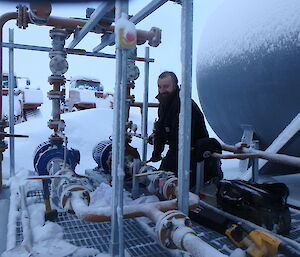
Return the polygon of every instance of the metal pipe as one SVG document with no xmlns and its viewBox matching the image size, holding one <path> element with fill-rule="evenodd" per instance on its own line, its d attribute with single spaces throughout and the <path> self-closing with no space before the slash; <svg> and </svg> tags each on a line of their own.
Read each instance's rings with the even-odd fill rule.
<svg viewBox="0 0 300 257">
<path fill-rule="evenodd" d="M 135 176 L 139 173 L 138 172 L 140 167 L 140 161 L 139 159 L 135 159 L 133 160 L 132 177 L 132 198 L 135 199 L 139 197 L 139 184 L 138 177 Z"/>
<path fill-rule="evenodd" d="M 197 257 L 212 257 L 210 256 L 217 257 L 222 257 L 229 256 L 220 252 L 199 238 L 199 237 L 192 233 L 186 233 L 182 240 L 182 245 L 186 251 L 188 251 L 192 256 Z M 174 234 L 175 237 L 178 232 L 179 233 L 183 231 L 177 229 L 174 233 L 175 235 Z"/>
<path fill-rule="evenodd" d="M 179 191 L 179 208 L 184 214 L 188 215 L 188 208 L 186 198 L 188 194 L 189 190 L 189 182 L 190 160 L 190 144 L 191 116 L 191 98 L 192 76 L 192 43 L 193 39 L 192 35 L 193 21 L 193 0 L 187 0 L 182 2 L 181 23 L 181 42 L 182 76 L 182 85 L 180 92 L 180 100 L 181 104 L 179 118 L 179 148 L 178 157 Z"/>
<path fill-rule="evenodd" d="M 195 194 L 199 195 L 202 188 L 203 188 L 204 180 L 204 161 L 200 162 L 197 162 L 196 175 L 196 185 Z"/>
<path fill-rule="evenodd" d="M 126 115 L 127 111 L 126 104 L 126 100 L 127 78 L 127 71 L 128 51 L 124 49 L 121 49 L 122 63 L 122 75 L 120 93 L 120 117 L 119 148 L 118 178 L 118 198 L 119 196 L 118 205 L 118 209 L 119 215 L 118 213 L 119 235 L 119 254 L 121 257 L 124 256 L 124 238 L 123 209 L 123 193 L 124 183 L 125 171 L 124 173 L 125 165 L 125 125 L 127 116 Z"/>
<path fill-rule="evenodd" d="M 68 48 L 73 48 L 83 39 L 85 35 L 93 29 L 108 11 L 112 9 L 114 5 L 114 2 L 112 1 L 106 1 L 104 2 L 100 2 L 99 6 L 97 8 L 92 14 L 88 21 L 87 22 L 81 29 L 78 34 L 77 33 L 73 40 L 69 45 Z"/>
<path fill-rule="evenodd" d="M 149 81 L 149 63 L 150 62 L 146 61 L 144 67 L 145 72 L 144 83 L 144 90 L 142 115 L 142 134 L 143 140 L 142 157 L 142 161 L 146 161 L 147 159 L 147 140 L 148 134 L 147 136 L 148 120 L 148 101 Z M 145 59 L 149 60 L 149 47 L 146 47 L 145 50 Z"/>
<path fill-rule="evenodd" d="M 115 59 L 116 57 L 117 56 L 113 54 L 101 53 L 88 52 L 82 49 L 71 49 L 67 48 L 65 49 L 67 53 L 67 54 L 83 56 L 98 57 L 106 58 L 111 59 Z M 53 49 L 49 47 L 36 46 L 32 45 L 18 44 L 11 44 L 3 41 L 2 46 L 7 48 L 12 47 L 16 49 L 29 50 L 45 52 L 49 52 Z M 144 62 L 148 61 L 145 58 L 141 57 L 137 57 L 133 59 L 136 61 Z M 154 59 L 150 58 L 149 57 L 148 62 L 154 62 Z"/>
<path fill-rule="evenodd" d="M 238 146 L 234 146 L 225 144 L 221 144 L 223 150 L 235 153 L 235 154 L 229 156 L 229 157 L 236 158 L 236 157 L 241 158 L 241 156 L 244 158 L 250 158 L 248 157 L 254 158 L 258 158 L 268 160 L 268 161 L 280 163 L 292 166 L 299 167 L 300 167 L 300 157 L 291 156 L 283 154 L 267 153 L 269 152 L 253 149 L 254 148 L 249 148 Z"/>
<path fill-rule="evenodd" d="M 165 3 L 168 1 L 166 0 L 153 0 L 147 5 L 132 17 L 129 20 L 135 24 L 137 24 L 141 21 L 147 17 Z M 115 39 L 116 38 L 112 35 L 105 41 L 107 42 L 102 42 L 93 49 L 94 52 L 98 52 L 100 51 L 107 46 L 114 43 Z M 141 40 L 139 37 L 142 35 L 138 35 L 138 40 L 139 39 Z"/>
<path fill-rule="evenodd" d="M 70 197 L 71 204 L 76 216 L 86 221 L 96 222 L 100 222 L 109 221 L 112 219 L 113 207 L 95 207 L 87 206 L 85 202 L 81 198 L 81 192 L 72 192 L 71 199 Z M 172 199 L 174 200 L 163 201 L 151 203 L 147 203 L 135 205 L 128 205 L 124 206 L 124 218 L 132 218 L 145 216 L 151 219 L 152 221 L 157 222 L 160 218 L 157 212 L 165 212 L 169 210 L 174 210 L 178 208 L 177 199 Z M 199 205 L 199 197 L 193 193 L 189 193 L 188 205 L 190 209 L 196 209 Z"/>
<path fill-rule="evenodd" d="M 9 128 L 10 134 L 14 135 L 14 126 L 15 122 L 14 111 L 14 89 L 15 85 L 14 72 L 14 50 L 13 48 L 9 48 Z M 14 137 L 10 137 L 9 139 L 10 151 L 10 177 L 14 176 L 15 174 L 15 141 Z M 9 42 L 12 43 L 14 42 L 14 31 L 13 29 L 9 29 Z"/>
<path fill-rule="evenodd" d="M 2 47 L 3 37 L 3 27 L 7 21 L 14 19 L 16 19 L 18 15 L 17 12 L 9 12 L 11 13 L 7 13 L 0 16 L 0 86 L 1 84 L 0 91 L 0 119 L 2 119 L 2 113 L 3 115 L 2 106 L 2 89 L 3 71 L 3 51 Z"/>
<path fill-rule="evenodd" d="M 111 247 L 111 252 L 112 256 L 117 251 L 118 247 L 118 230 L 117 213 L 118 199 L 117 195 L 118 189 L 118 179 L 117 175 L 119 156 L 119 142 L 120 122 L 119 124 L 120 116 L 120 87 L 122 67 L 121 56 L 121 50 L 116 48 L 116 81 L 114 93 L 114 101 L 113 124 L 113 129 L 112 152 L 112 204 L 113 208 L 112 213 L 112 225 L 111 236 L 112 240 Z"/>
</svg>

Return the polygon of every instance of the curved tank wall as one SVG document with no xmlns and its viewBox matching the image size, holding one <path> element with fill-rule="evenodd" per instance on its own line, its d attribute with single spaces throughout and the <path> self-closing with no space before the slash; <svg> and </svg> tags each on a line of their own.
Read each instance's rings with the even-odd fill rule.
<svg viewBox="0 0 300 257">
<path fill-rule="evenodd" d="M 212 128 L 224 142 L 232 144 L 239 142 L 243 133 L 242 124 L 252 125 L 257 139 L 259 139 L 261 149 L 266 149 L 278 135 L 300 111 L 300 0 L 232 0 L 224 2 L 208 21 L 200 39 L 197 60 L 197 83 L 199 99 L 206 117 Z M 300 156 L 300 132 L 280 152 Z"/>
</svg>

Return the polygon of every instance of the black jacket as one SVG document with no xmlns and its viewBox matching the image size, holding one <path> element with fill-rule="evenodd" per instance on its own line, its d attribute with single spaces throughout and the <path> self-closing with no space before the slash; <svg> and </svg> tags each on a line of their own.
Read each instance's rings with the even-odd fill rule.
<svg viewBox="0 0 300 257">
<path fill-rule="evenodd" d="M 154 129 L 154 156 L 160 156 L 164 149 L 165 144 L 169 144 L 169 151 L 178 151 L 178 138 L 179 122 L 180 102 L 179 93 L 179 89 L 177 89 L 170 99 L 166 102 L 160 102 L 158 113 L 158 121 L 156 121 Z M 205 124 L 203 115 L 196 103 L 192 99 L 192 106 L 191 129 L 191 147 L 195 147 L 196 141 L 202 138 L 209 137 Z"/>
</svg>

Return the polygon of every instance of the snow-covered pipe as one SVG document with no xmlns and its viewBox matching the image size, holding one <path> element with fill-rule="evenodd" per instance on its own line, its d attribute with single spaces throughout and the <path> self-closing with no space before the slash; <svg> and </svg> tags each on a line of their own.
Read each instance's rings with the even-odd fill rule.
<svg viewBox="0 0 300 257">
<path fill-rule="evenodd" d="M 156 222 L 160 219 L 161 212 L 165 212 L 169 210 L 177 209 L 177 199 L 173 199 L 173 200 L 142 204 L 134 205 L 128 205 L 124 206 L 124 211 L 123 218 L 147 217 Z M 81 198 L 81 194 L 73 191 L 70 197 L 70 205 L 72 209 L 79 218 L 87 221 L 96 222 L 110 221 L 111 219 L 112 207 L 95 207 L 87 206 L 85 202 Z M 190 209 L 198 208 L 199 201 L 199 197 L 191 192 L 189 195 L 189 205 Z"/>
<path fill-rule="evenodd" d="M 291 156 L 283 154 L 268 153 L 268 152 L 246 147 L 240 146 L 236 146 L 224 144 L 221 144 L 223 150 L 235 153 L 237 153 L 237 158 L 247 158 L 247 153 L 249 158 L 259 158 L 271 161 L 271 162 L 275 162 L 293 166 L 298 167 L 300 167 L 300 159 L 299 157 Z M 240 154 L 244 154 L 245 155 L 240 155 Z M 225 156 L 226 158 L 229 156 Z M 215 157 L 217 157 L 216 154 Z M 234 154 L 233 157 L 235 156 Z M 221 157 L 223 156 L 218 156 Z"/>
<path fill-rule="evenodd" d="M 178 206 L 177 199 L 173 199 L 173 200 L 151 203 L 124 206 L 123 218 L 147 217 L 156 223 L 157 233 L 165 235 L 164 230 L 162 233 L 160 229 L 169 230 L 168 235 L 169 239 L 158 237 L 164 245 L 165 239 L 173 241 L 177 248 L 187 251 L 196 257 L 223 257 L 228 256 L 221 253 L 200 239 L 189 225 L 185 222 L 187 218 L 182 212 L 182 215 L 186 218 L 181 220 L 173 216 L 178 214 L 178 211 L 174 211 Z M 79 218 L 88 221 L 95 222 L 110 221 L 111 219 L 112 207 L 89 207 L 82 200 L 80 193 L 72 192 L 70 200 L 70 205 L 71 207 Z M 189 193 L 189 208 L 192 209 L 197 207 L 199 203 L 199 197 L 193 193 Z M 164 221 L 170 216 L 173 223 L 177 225 L 173 232 L 171 227 L 165 227 Z M 168 214 L 171 213 L 171 216 Z"/>
<path fill-rule="evenodd" d="M 182 241 L 182 245 L 184 248 L 184 250 L 188 251 L 192 256 L 197 257 L 222 257 L 229 256 L 220 252 L 202 240 L 197 236 L 191 233 L 186 233 Z M 176 232 L 175 230 L 175 233 L 181 233 L 181 229 Z"/>
</svg>

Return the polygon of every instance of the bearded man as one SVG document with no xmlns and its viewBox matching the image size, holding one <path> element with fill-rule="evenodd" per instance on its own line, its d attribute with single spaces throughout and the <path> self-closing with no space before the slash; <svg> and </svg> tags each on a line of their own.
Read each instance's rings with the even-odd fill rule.
<svg viewBox="0 0 300 257">
<path fill-rule="evenodd" d="M 178 138 L 179 122 L 180 102 L 178 80 L 174 72 L 166 71 L 159 75 L 158 80 L 158 93 L 157 98 L 159 102 L 158 119 L 154 124 L 153 143 L 154 148 L 150 161 L 155 162 L 162 160 L 158 170 L 171 171 L 178 175 Z M 192 100 L 191 133 L 191 160 L 190 167 L 191 171 L 190 178 L 190 188 L 194 187 L 196 183 L 196 163 L 203 160 L 203 152 L 207 150 L 214 152 L 221 152 L 221 147 L 217 140 L 209 138 L 208 132 L 205 125 L 204 117 L 196 103 Z M 208 181 L 214 177 L 222 178 L 222 172 L 220 166 L 220 162 L 215 159 L 209 158 L 205 160 L 204 169 L 204 182 Z M 162 153 L 166 144 L 169 146 L 167 154 L 162 158 Z"/>
</svg>

